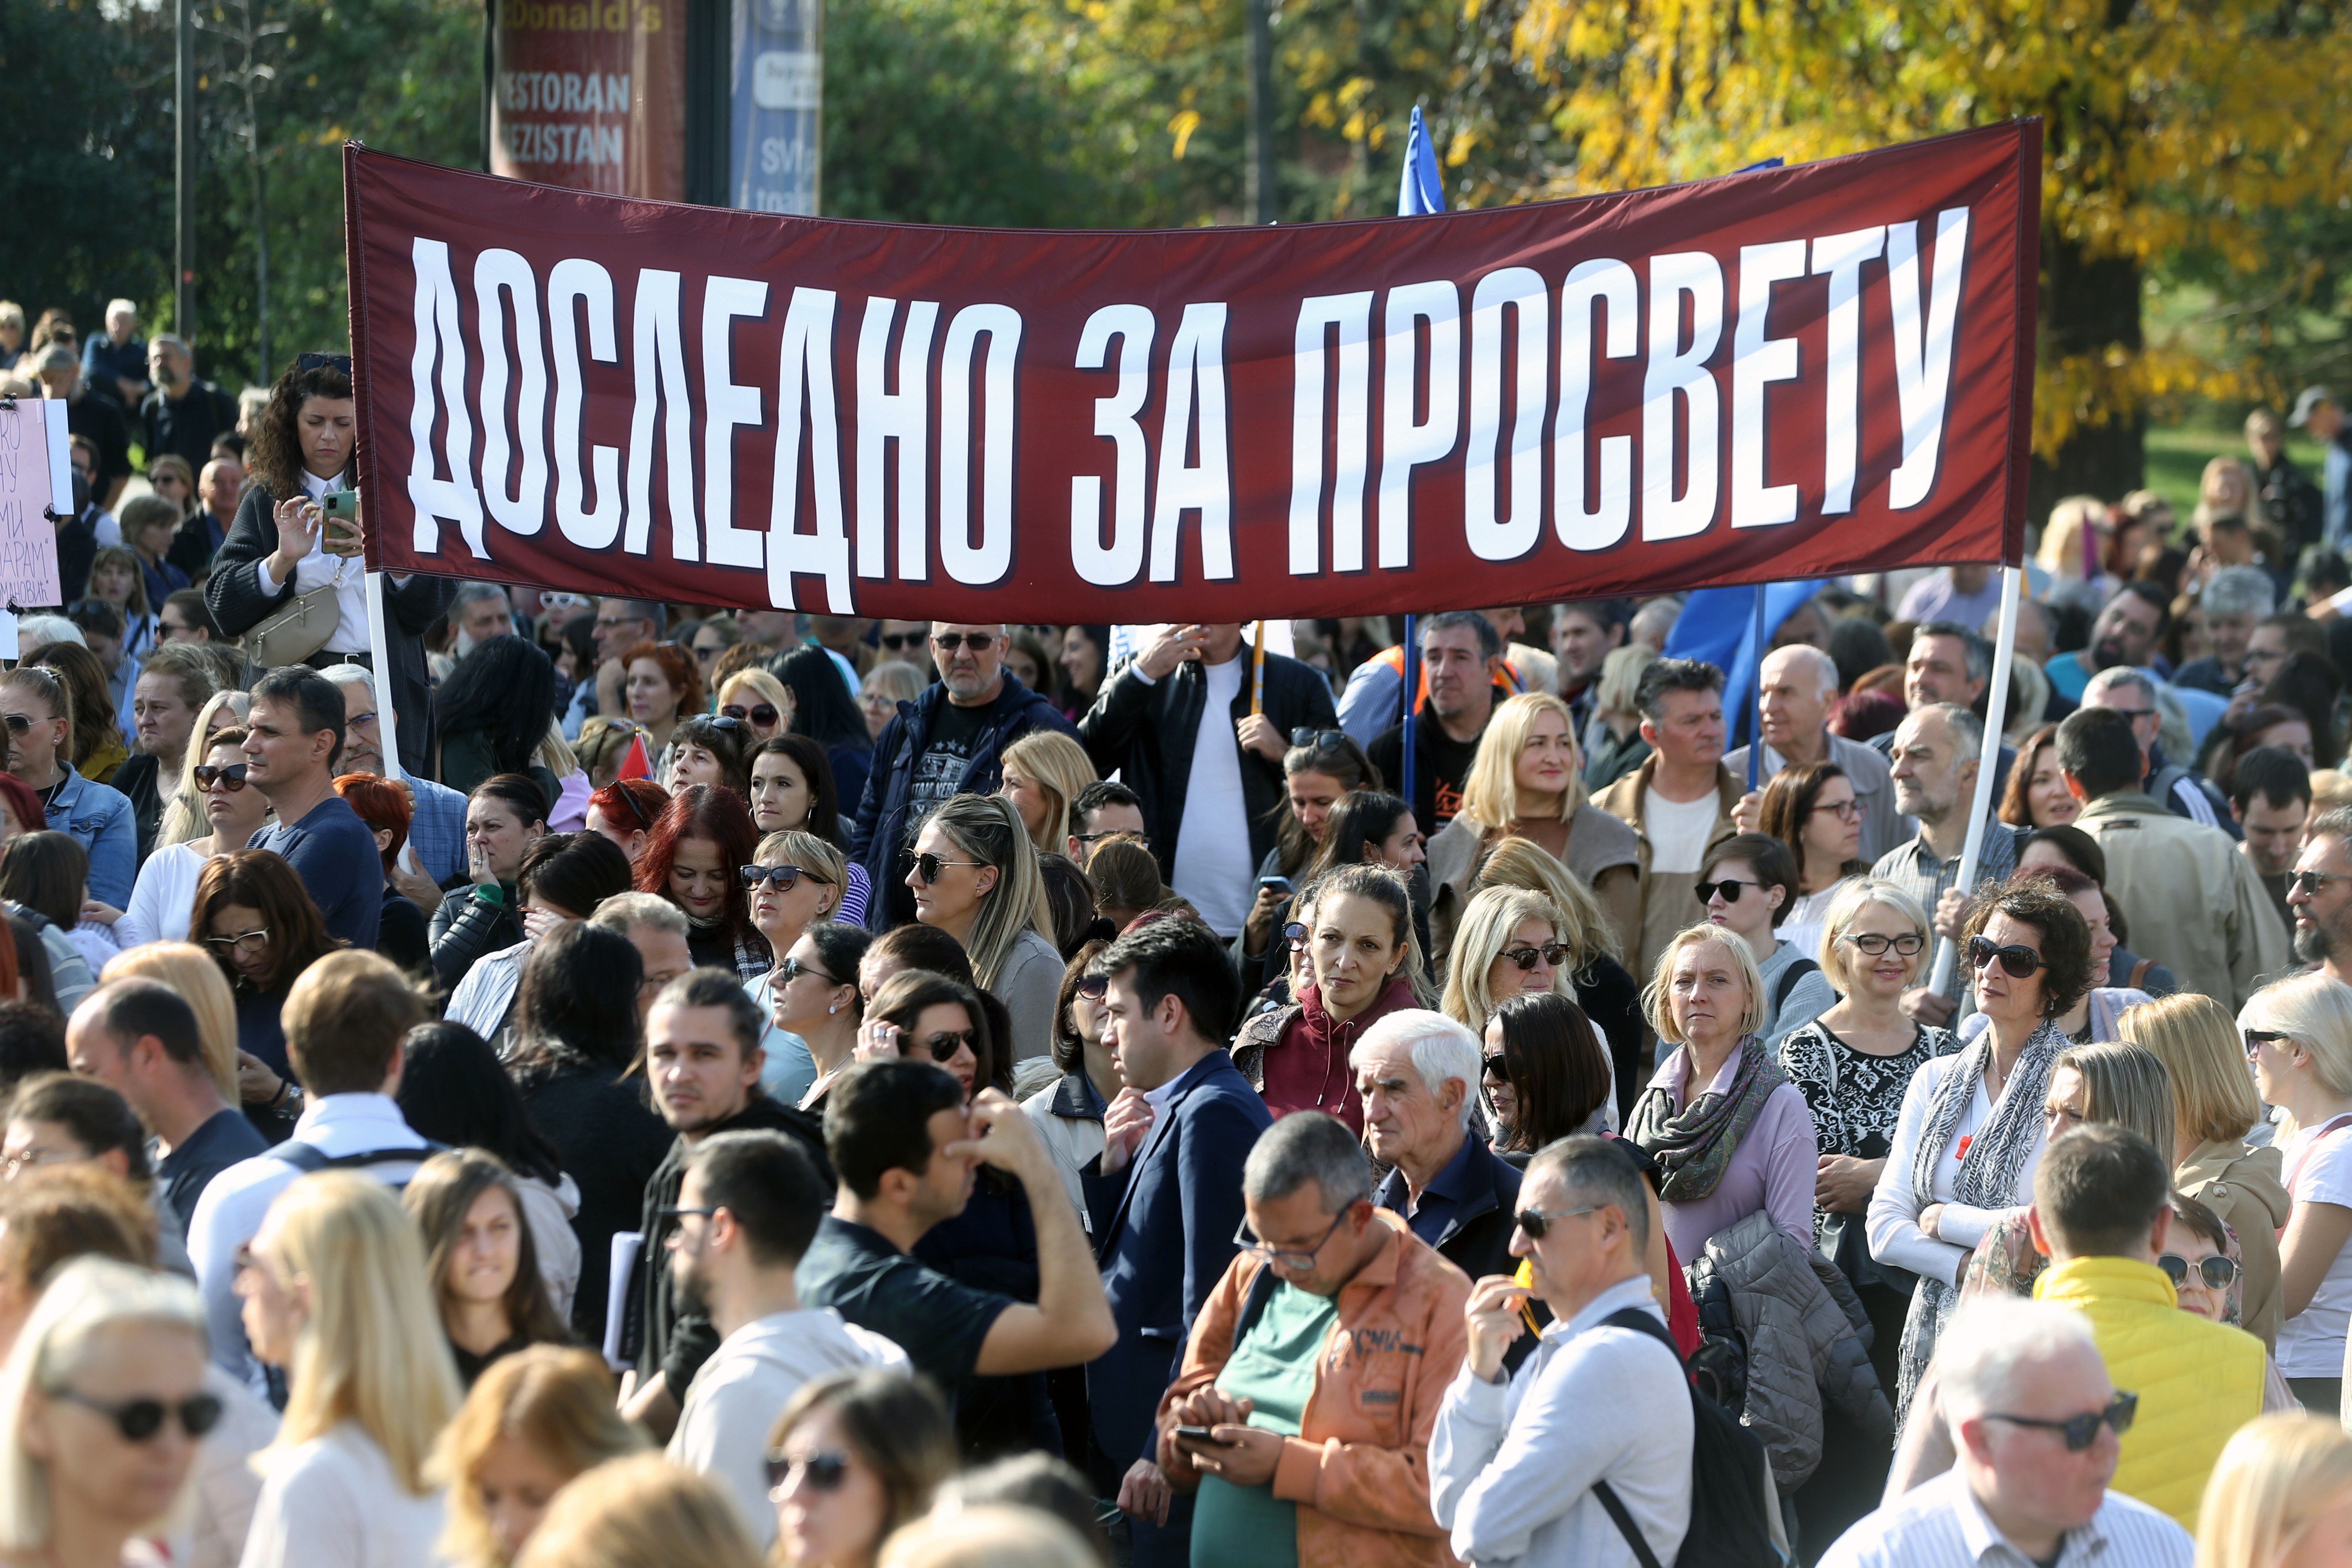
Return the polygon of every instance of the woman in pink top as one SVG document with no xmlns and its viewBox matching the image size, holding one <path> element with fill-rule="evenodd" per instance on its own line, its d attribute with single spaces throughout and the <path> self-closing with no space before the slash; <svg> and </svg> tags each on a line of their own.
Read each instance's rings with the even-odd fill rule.
<svg viewBox="0 0 2352 1568">
<path fill-rule="evenodd" d="M 1649 1020 L 1662 1044 L 1673 1047 L 1634 1108 L 1625 1133 L 1656 1163 L 1666 1231 L 1678 1258 L 1696 1259 L 1714 1235 L 1760 1210 L 1810 1250 L 1818 1153 L 1814 1125 L 1806 1101 L 1758 1037 L 1767 1000 L 1754 959 L 1744 943 L 1713 924 L 1699 924 L 1677 933 L 1661 954 L 1647 1000 Z"/>
</svg>

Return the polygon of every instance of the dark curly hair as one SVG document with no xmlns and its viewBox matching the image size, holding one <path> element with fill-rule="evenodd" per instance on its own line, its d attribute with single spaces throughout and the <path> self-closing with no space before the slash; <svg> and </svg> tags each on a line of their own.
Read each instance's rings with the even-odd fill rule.
<svg viewBox="0 0 2352 1568">
<path fill-rule="evenodd" d="M 247 483 L 259 485 L 274 500 L 285 500 L 300 492 L 304 468 L 298 417 L 303 404 L 313 398 L 349 400 L 354 395 L 349 372 L 328 364 L 302 370 L 298 357 L 271 386 L 269 401 L 254 427 L 247 459 Z M 352 458 L 341 476 L 348 483 L 355 472 L 359 448 L 355 439 Z"/>
<path fill-rule="evenodd" d="M 1969 906 L 1962 935 L 1962 962 L 1966 962 L 1965 942 L 1982 934 L 1995 912 L 2003 914 L 2036 931 L 2043 966 L 2040 972 L 2043 1016 L 2053 1019 L 2071 1010 L 2089 992 L 2092 969 L 2091 937 L 2087 922 L 2063 891 L 2050 880 L 2037 879 L 1995 886 L 1979 892 Z"/>
</svg>

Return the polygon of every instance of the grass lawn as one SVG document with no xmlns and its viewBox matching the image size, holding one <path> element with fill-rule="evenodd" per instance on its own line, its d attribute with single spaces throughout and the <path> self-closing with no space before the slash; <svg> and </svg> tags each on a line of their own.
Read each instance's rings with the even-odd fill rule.
<svg viewBox="0 0 2352 1568">
<path fill-rule="evenodd" d="M 2196 504 L 2200 480 L 2205 465 L 2215 456 L 2249 457 L 2240 426 L 2198 424 L 2148 429 L 2145 443 L 2147 485 L 2169 501 L 2178 516 L 2186 523 Z M 2320 482 L 2322 454 L 2318 444 L 2291 431 L 2287 455 L 2315 484 Z"/>
</svg>

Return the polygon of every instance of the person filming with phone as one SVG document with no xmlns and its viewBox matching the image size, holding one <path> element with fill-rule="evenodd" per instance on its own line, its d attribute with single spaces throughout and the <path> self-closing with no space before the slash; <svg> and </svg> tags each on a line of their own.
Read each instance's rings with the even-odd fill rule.
<svg viewBox="0 0 2352 1568">
<path fill-rule="evenodd" d="M 362 552 L 366 528 L 354 489 L 358 430 L 349 355 L 304 353 L 280 375 L 252 433 L 248 482 L 205 586 L 206 605 L 224 636 L 243 637 L 253 662 L 265 668 L 299 663 L 320 668 L 345 662 L 373 668 Z M 456 584 L 422 574 L 389 576 L 385 584 L 387 658 L 393 666 L 389 686 L 379 672 L 378 690 L 395 705 L 401 766 L 413 775 L 426 774 L 433 753 L 429 684 L 422 638 L 429 625 L 447 609 Z"/>
</svg>

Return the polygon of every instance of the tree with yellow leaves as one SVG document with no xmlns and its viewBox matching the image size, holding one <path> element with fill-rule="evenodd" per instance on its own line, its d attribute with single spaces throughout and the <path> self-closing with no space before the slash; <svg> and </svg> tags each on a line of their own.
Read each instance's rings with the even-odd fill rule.
<svg viewBox="0 0 2352 1568">
<path fill-rule="evenodd" d="M 1554 121 L 1565 142 L 1556 174 L 1525 196 L 1619 190 L 1722 173 L 1774 154 L 1796 163 L 2029 114 L 2044 119 L 2042 279 L 2033 442 L 2037 509 L 2078 489 L 2114 497 L 2139 484 L 2145 411 L 2151 399 L 2184 391 L 2230 398 L 2254 393 L 2235 376 L 2143 336 L 2142 300 L 2152 268 L 2168 257 L 2193 249 L 2244 273 L 2264 268 L 2263 240 L 2280 216 L 2352 203 L 2352 6 L 2331 0 L 1528 0 L 1517 22 L 1516 50 L 1554 86 Z"/>
</svg>

